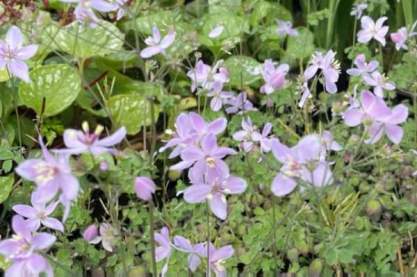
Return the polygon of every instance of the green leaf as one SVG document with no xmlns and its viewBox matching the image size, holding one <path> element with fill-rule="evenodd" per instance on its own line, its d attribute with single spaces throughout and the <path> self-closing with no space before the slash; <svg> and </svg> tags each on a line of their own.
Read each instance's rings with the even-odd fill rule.
<svg viewBox="0 0 417 277">
<path fill-rule="evenodd" d="M 306 28 L 298 28 L 299 36 L 292 36 L 288 38 L 287 45 L 287 49 L 284 58 L 285 61 L 289 61 L 293 62 L 297 60 L 303 60 L 311 56 L 314 51 L 315 47 L 313 41 L 314 41 L 314 37 L 310 30 Z"/>
<path fill-rule="evenodd" d="M 148 99 L 143 95 L 135 93 L 129 94 L 123 94 L 110 97 L 107 104 L 112 116 L 114 123 L 119 126 L 124 126 L 129 134 L 135 134 L 139 132 L 142 126 L 147 126 L 152 124 L 151 109 L 152 111 L 151 105 Z M 159 105 L 154 104 L 154 120 L 156 121 L 160 111 Z"/>
<path fill-rule="evenodd" d="M 31 83 L 27 83 L 21 82 L 19 88 L 19 96 L 23 104 L 35 110 L 39 115 L 42 111 L 43 99 L 45 99 L 45 105 L 43 113 L 44 116 L 50 116 L 58 114 L 70 106 L 77 97 L 81 88 L 81 79 L 73 67 L 65 64 L 52 64 L 39 67 L 30 72 Z"/>
<path fill-rule="evenodd" d="M 200 42 L 204 45 L 217 52 L 220 48 L 229 49 L 233 48 L 236 44 L 240 42 L 242 34 L 249 31 L 249 25 L 248 21 L 243 17 L 231 13 L 227 10 L 224 10 L 214 14 L 206 14 L 202 19 L 198 19 L 197 23 L 200 27 L 199 38 Z M 223 32 L 218 37 L 214 38 L 209 37 L 210 32 L 217 26 L 223 26 L 224 28 Z"/>
<path fill-rule="evenodd" d="M 8 197 L 11 191 L 13 186 L 14 180 L 13 174 L 9 174 L 11 175 L 0 177 L 0 203 L 3 203 Z"/>
<path fill-rule="evenodd" d="M 230 84 L 233 86 L 240 88 L 253 84 L 259 80 L 260 80 L 260 76 L 252 73 L 262 65 L 251 57 L 245 56 L 232 56 L 225 61 L 225 66 L 229 72 Z"/>
<path fill-rule="evenodd" d="M 9 75 L 5 67 L 4 69 L 0 69 L 0 82 L 4 82 L 10 79 Z"/>
<path fill-rule="evenodd" d="M 55 25 L 51 25 L 44 29 L 42 36 L 45 44 L 50 44 L 50 47 L 56 50 L 65 52 L 79 58 L 86 58 L 96 56 L 103 56 L 114 53 L 122 49 L 124 41 L 124 35 L 115 25 L 105 21 L 100 21 L 96 27 L 92 28 L 89 26 L 80 24 L 75 22 L 65 27 L 61 28 Z"/>
</svg>

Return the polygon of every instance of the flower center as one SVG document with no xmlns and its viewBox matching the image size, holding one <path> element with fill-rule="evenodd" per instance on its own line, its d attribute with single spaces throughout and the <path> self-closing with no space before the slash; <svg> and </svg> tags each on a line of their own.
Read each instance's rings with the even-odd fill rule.
<svg viewBox="0 0 417 277">
<path fill-rule="evenodd" d="M 46 163 L 42 163 L 35 166 L 35 170 L 36 174 L 35 181 L 41 183 L 45 183 L 55 178 L 59 171 L 60 170 L 56 167 Z"/>
<path fill-rule="evenodd" d="M 208 167 L 213 168 L 215 167 L 216 163 L 215 159 L 213 157 L 209 157 L 207 158 L 206 159 L 206 160 Z"/>
</svg>

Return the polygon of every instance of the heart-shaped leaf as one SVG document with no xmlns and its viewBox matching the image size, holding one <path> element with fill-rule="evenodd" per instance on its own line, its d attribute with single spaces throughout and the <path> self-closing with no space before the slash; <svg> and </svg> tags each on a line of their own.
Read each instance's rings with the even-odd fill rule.
<svg viewBox="0 0 417 277">
<path fill-rule="evenodd" d="M 81 88 L 81 80 L 77 72 L 71 66 L 64 64 L 53 64 L 41 66 L 35 69 L 30 72 L 31 83 L 21 82 L 19 88 L 19 96 L 23 104 L 35 110 L 39 114 L 41 114 L 43 108 L 43 116 L 50 116 L 58 114 L 70 106 L 77 97 Z M 45 100 L 45 106 L 42 105 Z"/>
</svg>

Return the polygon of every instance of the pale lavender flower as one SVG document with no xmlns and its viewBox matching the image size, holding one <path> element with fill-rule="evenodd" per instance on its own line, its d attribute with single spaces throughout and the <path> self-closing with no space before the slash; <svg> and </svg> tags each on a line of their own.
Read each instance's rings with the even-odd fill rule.
<svg viewBox="0 0 417 277">
<path fill-rule="evenodd" d="M 195 68 L 192 69 L 187 72 L 187 76 L 192 80 L 191 89 L 192 92 L 199 88 L 210 91 L 216 86 L 219 87 L 223 87 L 224 83 L 229 82 L 229 75 L 228 70 L 224 67 L 222 67 L 223 62 L 224 61 L 220 60 L 212 67 L 204 63 L 203 61 L 199 60 L 196 64 Z"/>
<path fill-rule="evenodd" d="M 101 12 L 109 12 L 117 10 L 117 6 L 112 3 L 102 0 L 61 0 L 61 2 L 70 3 L 78 3 L 74 11 L 75 17 L 77 21 L 84 23 L 90 23 L 90 26 L 94 27 L 99 20 L 94 11 L 95 10 Z"/>
<path fill-rule="evenodd" d="M 278 27 L 277 28 L 277 34 L 282 37 L 289 36 L 296 36 L 298 35 L 298 31 L 294 28 L 292 22 L 289 21 L 277 20 Z"/>
<path fill-rule="evenodd" d="M 230 105 L 225 109 L 226 113 L 231 114 L 242 114 L 249 111 L 253 111 L 256 110 L 251 102 L 247 99 L 247 94 L 244 92 L 242 92 L 237 95 L 233 97 L 232 97 L 227 101 L 227 105 Z"/>
<path fill-rule="evenodd" d="M 25 179 L 35 182 L 37 187 L 33 193 L 33 196 L 36 202 L 46 203 L 53 199 L 57 194 L 57 193 L 61 191 L 60 200 L 67 209 L 69 208 L 68 204 L 77 197 L 79 190 L 79 183 L 76 177 L 72 174 L 69 162 L 69 155 L 59 154 L 55 156 L 51 155 L 43 143 L 41 136 L 38 140 L 42 150 L 43 159 L 31 159 L 23 161 L 16 169 L 16 173 Z"/>
<path fill-rule="evenodd" d="M 322 132 L 321 137 L 322 140 L 321 141 L 326 151 L 339 151 L 343 149 L 343 148 L 340 144 L 335 141 L 331 132 L 326 130 Z M 324 156 L 325 158 L 325 155 Z"/>
<path fill-rule="evenodd" d="M 360 105 L 352 105 L 343 115 L 345 124 L 351 127 L 356 126 L 362 123 L 365 125 L 365 131 L 369 137 L 364 143 L 373 144 L 380 140 L 384 133 L 386 134 L 389 140 L 395 144 L 399 144 L 401 142 L 403 135 L 403 129 L 398 125 L 405 122 L 408 116 L 408 108 L 402 104 L 397 105 L 392 109 L 387 106 L 383 99 L 376 96 L 367 90 L 361 93 Z"/>
<path fill-rule="evenodd" d="M 361 18 L 364 10 L 365 11 L 367 9 L 368 5 L 365 3 L 357 3 L 353 5 L 350 15 L 354 16 L 357 19 Z"/>
<path fill-rule="evenodd" d="M 152 199 L 152 194 L 154 194 L 156 190 L 156 186 L 152 179 L 148 177 L 141 176 L 135 178 L 134 190 L 135 190 L 137 197 L 145 201 L 148 201 Z"/>
<path fill-rule="evenodd" d="M 200 265 L 201 261 L 199 254 L 203 252 L 205 248 L 205 244 L 203 243 L 199 243 L 194 245 L 187 239 L 181 236 L 175 236 L 173 240 L 174 245 L 176 249 L 182 252 L 187 253 L 189 254 L 188 259 L 188 265 L 189 269 L 193 272 L 195 272 L 199 265 Z"/>
<path fill-rule="evenodd" d="M 96 224 L 91 224 L 84 230 L 82 235 L 84 240 L 92 244 L 96 244 L 100 242 L 101 241 L 101 237 L 99 236 L 99 232 L 98 228 Z"/>
<path fill-rule="evenodd" d="M 384 90 L 388 90 L 391 91 L 395 89 L 395 87 L 394 83 L 388 81 L 386 77 L 377 71 L 375 71 L 369 75 L 365 75 L 364 74 L 363 79 L 367 85 L 374 87 L 373 91 L 375 95 L 382 98 L 384 95 Z"/>
<path fill-rule="evenodd" d="M 38 276 L 43 272 L 49 277 L 53 277 L 53 272 L 51 267 L 46 259 L 37 252 L 48 249 L 56 240 L 56 236 L 46 233 L 33 233 L 32 226 L 25 221 L 22 216 L 16 215 L 12 219 L 12 228 L 14 232 L 13 238 L 0 241 L 0 254 L 12 261 L 12 263 L 5 273 L 5 277 L 30 276 Z"/>
<path fill-rule="evenodd" d="M 116 20 L 121 20 L 119 19 L 123 18 L 126 13 L 127 8 L 126 4 L 127 4 L 129 0 L 114 0 L 113 4 L 115 7 L 113 11 L 116 12 Z"/>
<path fill-rule="evenodd" d="M 272 192 L 277 196 L 284 196 L 292 192 L 295 188 L 297 184 L 297 181 L 301 180 L 314 186 L 319 187 L 327 185 L 332 181 L 332 174 L 328 163 L 323 160 L 323 152 L 325 149 L 322 144 L 320 136 L 313 134 L 314 135 L 309 135 L 301 139 L 296 146 L 290 148 L 281 143 L 277 140 L 273 140 L 272 145 L 272 152 L 277 160 L 283 164 L 279 172 L 274 179 L 271 188 Z"/>
<path fill-rule="evenodd" d="M 261 92 L 269 95 L 275 91 L 280 89 L 284 86 L 286 82 L 285 77 L 289 70 L 289 68 L 288 64 L 282 64 L 276 67 L 271 59 L 267 59 L 269 60 L 265 60 L 263 67 L 262 74 L 265 83 L 260 89 Z"/>
<path fill-rule="evenodd" d="M 158 232 L 154 232 L 154 239 L 157 244 L 157 246 L 155 250 L 155 258 L 157 262 L 159 262 L 165 259 L 168 259 L 163 267 L 161 273 L 164 277 L 168 269 L 168 261 L 172 251 L 171 243 L 170 239 L 169 230 L 167 227 L 163 227 L 158 234 Z"/>
<path fill-rule="evenodd" d="M 336 83 L 339 77 L 339 65 L 335 59 L 336 52 L 330 50 L 323 56 L 322 52 L 317 52 L 313 55 L 312 59 L 309 64 L 304 73 L 304 78 L 306 81 L 309 80 L 315 76 L 318 70 L 321 70 L 324 78 L 324 87 L 326 91 L 332 94 L 337 92 L 337 88 Z"/>
<path fill-rule="evenodd" d="M 417 22 L 415 23 L 414 23 L 409 32 L 406 27 L 401 27 L 398 31 L 390 34 L 391 41 L 392 40 L 395 44 L 395 46 L 397 50 L 403 49 L 407 50 L 408 48 L 406 44 L 407 40 L 413 36 L 417 36 L 417 32 L 413 32 L 414 29 L 417 23 Z"/>
<path fill-rule="evenodd" d="M 208 169 L 220 172 L 224 172 L 228 169 L 226 163 L 222 160 L 225 156 L 237 153 L 233 149 L 226 147 L 219 147 L 217 144 L 217 140 L 215 134 L 208 134 L 202 138 L 200 143 L 200 147 L 191 145 L 182 151 L 180 155 L 182 161 L 170 167 L 173 170 L 183 170 L 187 168 L 192 167 L 201 172 L 206 172 Z"/>
<path fill-rule="evenodd" d="M 234 254 L 234 250 L 232 246 L 228 245 L 221 247 L 217 249 L 210 243 L 207 252 L 207 245 L 204 246 L 204 248 L 199 249 L 199 255 L 202 257 L 207 257 L 207 253 L 208 251 L 210 269 L 215 272 L 216 277 L 225 277 L 226 275 L 226 270 L 223 264 L 227 259 L 231 258 Z"/>
<path fill-rule="evenodd" d="M 223 90 L 223 84 L 222 84 L 218 82 L 218 83 L 213 84 L 212 88 L 207 94 L 208 97 L 211 97 L 210 104 L 210 108 L 214 111 L 218 111 L 222 108 L 224 104 L 228 102 L 228 99 L 232 98 L 234 96 L 232 92 L 224 91 Z"/>
<path fill-rule="evenodd" d="M 388 26 L 383 26 L 384 23 L 387 19 L 387 17 L 383 17 L 379 18 L 375 23 L 369 16 L 363 16 L 361 19 L 361 27 L 362 29 L 358 32 L 357 37 L 359 42 L 367 44 L 371 39 L 374 39 L 378 41 L 383 46 L 385 46 L 386 42 L 385 37 L 388 31 Z"/>
<path fill-rule="evenodd" d="M 64 131 L 63 137 L 64 143 L 67 149 L 54 150 L 54 152 L 60 153 L 73 154 L 78 154 L 90 152 L 94 155 L 98 155 L 106 152 L 114 154 L 116 153 L 116 150 L 111 147 L 119 143 L 124 139 L 126 135 L 126 131 L 125 127 L 121 127 L 113 134 L 100 140 L 100 136 L 104 129 L 103 125 L 97 125 L 97 126 L 94 132 L 90 132 L 89 126 L 87 122 L 82 123 L 82 130 L 68 129 Z"/>
<path fill-rule="evenodd" d="M 301 87 L 301 98 L 298 105 L 300 108 L 304 107 L 305 104 L 308 98 L 311 98 L 311 92 L 308 86 L 308 83 L 304 81 Z"/>
<path fill-rule="evenodd" d="M 97 244 L 101 242 L 103 248 L 109 252 L 113 252 L 113 249 L 115 245 L 116 237 L 118 234 L 117 230 L 111 225 L 107 223 L 101 223 L 98 229 L 95 224 L 93 224 L 89 225 L 85 230 L 83 233 L 83 237 L 88 243 L 93 244 Z"/>
<path fill-rule="evenodd" d="M 32 206 L 22 204 L 18 204 L 13 206 L 13 210 L 18 214 L 26 218 L 27 219 L 27 223 L 32 225 L 34 231 L 39 229 L 41 225 L 45 226 L 49 228 L 63 232 L 65 227 L 63 225 L 58 219 L 48 216 L 53 213 L 59 202 L 53 202 L 47 205 L 44 203 L 38 203 L 32 194 L 31 200 Z"/>
<path fill-rule="evenodd" d="M 248 118 L 242 120 L 241 127 L 242 125 L 242 130 L 238 131 L 233 134 L 233 139 L 237 140 L 237 141 L 241 142 L 242 149 L 246 152 L 250 152 L 256 144 L 260 144 L 259 145 L 260 150 L 264 153 L 271 151 L 271 138 L 269 137 L 272 127 L 272 123 L 266 123 L 261 134 L 258 130 L 257 127 L 253 125 L 251 120 L 248 116 Z"/>
<path fill-rule="evenodd" d="M 152 31 L 152 36 L 150 36 L 145 39 L 145 44 L 149 46 L 145 48 L 140 52 L 140 56 L 143 58 L 149 58 L 160 53 L 165 53 L 165 50 L 170 47 L 173 43 L 175 39 L 176 33 L 175 31 L 170 31 L 165 37 L 161 38 L 161 35 L 159 29 L 155 26 L 153 26 Z"/>
<path fill-rule="evenodd" d="M 244 192 L 247 186 L 246 181 L 239 177 L 231 176 L 227 167 L 224 170 L 219 172 L 211 171 L 201 171 L 197 168 L 192 168 L 189 172 L 189 178 L 192 184 L 191 186 L 184 191 L 184 200 L 189 203 L 201 203 L 207 201 L 212 212 L 219 218 L 223 220 L 227 218 L 227 206 L 226 195 L 231 194 L 240 194 Z"/>
<path fill-rule="evenodd" d="M 26 82 L 30 82 L 29 71 L 27 64 L 24 62 L 34 56 L 37 51 L 38 46 L 33 44 L 27 46 L 23 46 L 24 39 L 22 34 L 19 28 L 15 26 L 11 26 L 7 32 L 5 40 L 0 40 L 0 69 L 6 68 L 9 74 L 17 77 L 22 80 Z"/>
<path fill-rule="evenodd" d="M 216 26 L 212 29 L 208 35 L 208 37 L 214 39 L 212 38 L 216 38 L 218 37 L 222 34 L 224 30 L 224 26 L 222 25 L 218 25 Z"/>
<path fill-rule="evenodd" d="M 356 68 L 351 68 L 347 70 L 347 73 L 352 76 L 364 76 L 368 75 L 373 72 L 377 69 L 379 64 L 377 60 L 373 60 L 368 63 L 366 62 L 366 58 L 364 54 L 358 54 L 354 60 L 354 65 L 356 65 Z"/>
<path fill-rule="evenodd" d="M 168 148 L 174 148 L 169 157 L 170 159 L 178 156 L 186 148 L 191 145 L 198 145 L 202 137 L 208 134 L 212 134 L 217 135 L 221 133 L 226 129 L 227 125 L 227 120 L 224 118 L 219 118 L 211 122 L 207 122 L 198 114 L 194 112 L 188 113 L 181 113 L 176 119 L 175 128 L 176 126 L 176 131 L 173 136 L 173 138 L 168 141 L 167 144 L 160 149 L 160 153 L 164 151 Z"/>
</svg>

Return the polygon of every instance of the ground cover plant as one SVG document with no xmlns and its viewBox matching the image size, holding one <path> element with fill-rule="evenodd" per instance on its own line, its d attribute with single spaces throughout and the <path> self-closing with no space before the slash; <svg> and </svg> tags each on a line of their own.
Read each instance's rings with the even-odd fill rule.
<svg viewBox="0 0 417 277">
<path fill-rule="evenodd" d="M 276 276 L 287 273 L 299 276 L 411 276 L 417 273 L 417 48 L 417 1 L 409 0 L 321 0 L 274 1 L 262 0 L 157 0 L 7 0 L 0 3 L 0 267 L 7 276 Z"/>
</svg>

